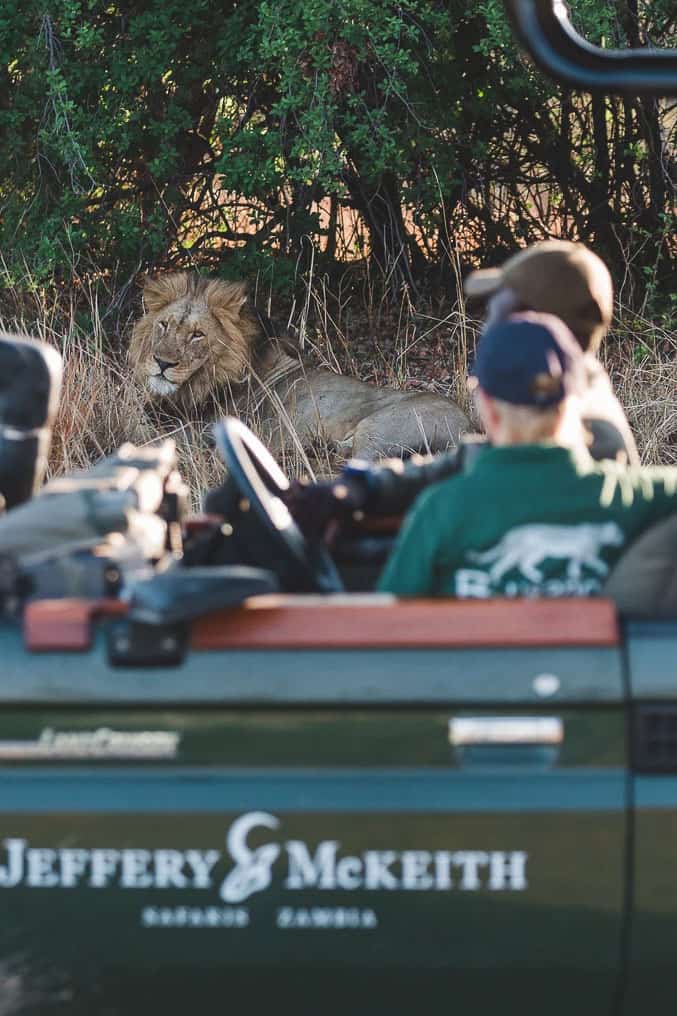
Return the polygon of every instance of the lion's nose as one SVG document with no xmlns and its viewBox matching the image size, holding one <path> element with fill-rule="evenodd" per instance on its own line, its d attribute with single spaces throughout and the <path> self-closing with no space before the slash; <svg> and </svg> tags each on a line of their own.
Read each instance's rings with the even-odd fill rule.
<svg viewBox="0 0 677 1016">
<path fill-rule="evenodd" d="M 159 367 L 161 372 L 163 372 L 168 368 L 174 367 L 178 365 L 178 361 L 172 362 L 167 361 L 161 359 L 155 356 L 154 358 Z"/>
</svg>

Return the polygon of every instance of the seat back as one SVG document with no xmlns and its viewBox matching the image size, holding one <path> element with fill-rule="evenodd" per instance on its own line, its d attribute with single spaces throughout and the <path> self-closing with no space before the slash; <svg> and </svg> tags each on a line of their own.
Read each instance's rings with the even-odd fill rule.
<svg viewBox="0 0 677 1016">
<path fill-rule="evenodd" d="M 654 619 L 677 618 L 677 514 L 654 525 L 638 538 L 622 556 L 608 576 L 601 594 L 614 601 L 620 614 L 630 618 L 650 618 Z"/>
<path fill-rule="evenodd" d="M 7 510 L 29 499 L 41 484 L 45 474 L 51 438 L 51 428 L 58 405 L 62 373 L 61 358 L 57 351 L 46 344 L 24 337 L 0 333 L 0 494 Z"/>
</svg>

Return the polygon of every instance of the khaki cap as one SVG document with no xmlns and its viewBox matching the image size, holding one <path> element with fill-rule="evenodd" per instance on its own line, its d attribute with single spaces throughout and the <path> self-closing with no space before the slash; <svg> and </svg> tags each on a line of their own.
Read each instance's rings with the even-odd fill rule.
<svg viewBox="0 0 677 1016">
<path fill-rule="evenodd" d="M 613 287 L 610 275 L 603 261 L 583 244 L 556 240 L 534 244 L 509 258 L 501 268 L 485 269 L 473 272 L 465 280 L 464 287 L 467 298 L 487 298 L 499 289 L 508 288 L 515 292 L 523 308 L 556 315 L 569 327 L 584 349 L 596 351 L 611 322 L 613 309 Z"/>
</svg>

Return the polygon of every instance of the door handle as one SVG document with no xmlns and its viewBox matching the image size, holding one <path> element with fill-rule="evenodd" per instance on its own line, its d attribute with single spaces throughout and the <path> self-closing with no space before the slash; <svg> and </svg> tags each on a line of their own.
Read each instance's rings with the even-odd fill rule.
<svg viewBox="0 0 677 1016">
<path fill-rule="evenodd" d="M 535 765 L 539 767 L 553 766 L 564 738 L 564 725 L 561 718 L 552 716 L 466 716 L 451 718 L 449 722 L 449 740 L 459 765 Z"/>
</svg>

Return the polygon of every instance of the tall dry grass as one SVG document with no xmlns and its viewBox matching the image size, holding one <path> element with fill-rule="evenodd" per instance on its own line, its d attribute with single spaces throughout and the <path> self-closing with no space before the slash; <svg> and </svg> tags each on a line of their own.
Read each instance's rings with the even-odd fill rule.
<svg viewBox="0 0 677 1016">
<path fill-rule="evenodd" d="M 64 385 L 50 462 L 51 476 L 84 467 L 128 441 L 143 444 L 160 437 L 173 436 L 178 446 L 181 469 L 198 505 L 201 492 L 220 480 L 224 471 L 210 439 L 211 421 L 161 413 L 132 378 L 125 354 L 134 313 L 134 300 L 121 301 L 114 289 L 81 285 L 72 289 L 6 291 L 0 326 L 8 330 L 22 330 L 54 345 L 64 356 Z M 300 347 L 309 362 L 380 385 L 433 391 L 455 400 L 472 416 L 467 393 L 467 366 L 477 338 L 478 322 L 468 318 L 459 299 L 454 306 L 413 306 L 405 291 L 397 305 L 378 297 L 376 287 L 359 290 L 310 275 L 303 300 L 288 309 L 287 324 L 297 333 Z M 673 325 L 657 323 L 618 307 L 616 325 L 605 346 L 603 356 L 634 429 L 644 462 L 677 463 L 677 334 Z M 342 460 L 336 449 L 319 444 L 308 454 L 293 433 L 293 420 L 283 420 L 291 438 L 281 466 L 291 475 L 327 476 L 337 471 Z M 261 422 L 255 409 L 244 420 L 257 433 Z M 225 401 L 220 408 L 224 415 L 233 410 Z"/>
<path fill-rule="evenodd" d="M 677 320 L 651 320 L 645 316 L 636 314 L 618 305 L 613 329 L 602 349 L 602 359 L 610 374 L 619 398 L 624 407 L 636 437 L 642 460 L 645 464 L 677 465 Z"/>
</svg>

